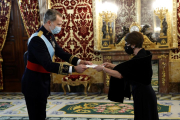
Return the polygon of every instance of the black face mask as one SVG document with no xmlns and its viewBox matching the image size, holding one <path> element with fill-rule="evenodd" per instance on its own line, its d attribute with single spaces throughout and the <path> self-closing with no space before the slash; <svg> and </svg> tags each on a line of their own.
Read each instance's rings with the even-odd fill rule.
<svg viewBox="0 0 180 120">
<path fill-rule="evenodd" d="M 124 48 L 126 53 L 130 55 L 134 53 L 133 48 L 131 48 L 131 45 L 127 46 L 126 44 Z"/>
</svg>

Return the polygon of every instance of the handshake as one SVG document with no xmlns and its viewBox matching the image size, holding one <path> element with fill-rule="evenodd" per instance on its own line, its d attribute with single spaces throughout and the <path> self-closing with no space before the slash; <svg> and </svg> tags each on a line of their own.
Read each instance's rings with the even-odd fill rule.
<svg viewBox="0 0 180 120">
<path fill-rule="evenodd" d="M 90 68 L 94 68 L 95 69 L 99 72 L 103 70 L 105 68 L 103 67 L 110 68 L 111 69 L 115 67 L 115 65 L 111 63 L 107 62 L 106 62 L 101 65 L 96 65 L 89 61 L 85 61 L 81 60 L 82 61 L 78 64 L 80 65 L 74 66 L 75 71 L 78 73 L 83 73 L 86 69 Z"/>
</svg>

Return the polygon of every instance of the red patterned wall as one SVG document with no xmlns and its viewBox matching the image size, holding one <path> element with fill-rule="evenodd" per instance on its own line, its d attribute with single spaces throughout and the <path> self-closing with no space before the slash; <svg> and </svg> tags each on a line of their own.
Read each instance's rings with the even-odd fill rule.
<svg viewBox="0 0 180 120">
<path fill-rule="evenodd" d="M 65 51 L 74 55 L 82 59 L 90 61 L 101 61 L 101 57 L 100 53 L 94 52 L 94 48 L 93 29 L 93 24 L 92 5 L 92 0 L 70 0 L 72 1 L 66 0 L 52 0 L 51 3 L 52 10 L 53 9 L 59 10 L 61 14 L 62 12 L 63 18 L 64 24 L 63 24 L 61 32 L 57 35 L 56 34 L 56 39 L 58 43 L 64 50 Z M 56 58 L 55 60 L 56 62 L 60 62 L 62 61 L 58 58 Z"/>
</svg>

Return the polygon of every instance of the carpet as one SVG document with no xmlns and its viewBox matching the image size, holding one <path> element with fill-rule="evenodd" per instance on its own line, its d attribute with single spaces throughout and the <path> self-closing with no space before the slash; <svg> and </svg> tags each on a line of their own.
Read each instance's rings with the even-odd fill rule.
<svg viewBox="0 0 180 120">
<path fill-rule="evenodd" d="M 125 103 L 120 103 L 112 102 L 108 100 L 48 100 L 47 109 L 46 108 L 47 113 L 47 117 L 62 117 L 83 118 L 133 118 L 134 116 L 133 105 L 133 101 L 125 101 Z M 24 100 L 0 100 L 0 117 L 5 116 L 23 116 L 27 117 L 28 116 L 26 107 L 25 102 Z M 158 111 L 160 119 L 180 119 L 180 101 L 172 101 L 174 100 L 168 101 L 163 101 L 158 101 Z"/>
</svg>

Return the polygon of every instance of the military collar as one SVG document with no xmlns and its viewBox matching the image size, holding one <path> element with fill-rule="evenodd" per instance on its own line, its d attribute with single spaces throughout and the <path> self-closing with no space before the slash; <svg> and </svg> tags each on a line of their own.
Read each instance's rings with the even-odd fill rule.
<svg viewBox="0 0 180 120">
<path fill-rule="evenodd" d="M 49 32 L 49 30 L 48 32 L 44 26 L 40 26 L 42 27 L 37 31 L 42 31 L 44 36 L 48 39 L 51 37 L 52 33 Z"/>
</svg>

